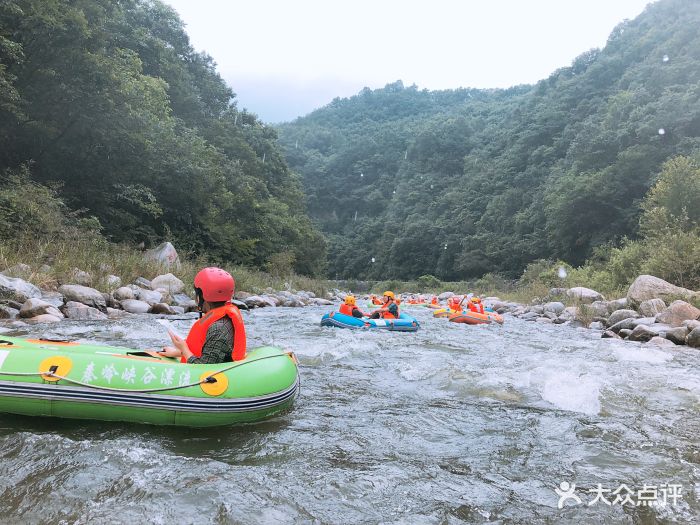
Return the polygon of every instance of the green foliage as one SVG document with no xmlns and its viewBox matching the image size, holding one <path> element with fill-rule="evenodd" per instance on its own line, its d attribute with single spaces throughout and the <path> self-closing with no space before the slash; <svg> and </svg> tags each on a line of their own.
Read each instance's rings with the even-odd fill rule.
<svg viewBox="0 0 700 525">
<path fill-rule="evenodd" d="M 432 290 L 437 288 L 441 285 L 441 281 L 436 277 L 432 275 L 423 275 L 418 277 L 416 281 L 418 286 L 417 291 L 425 291 Z"/>
<path fill-rule="evenodd" d="M 300 181 L 289 169 L 280 152 L 275 131 L 261 123 L 254 115 L 237 109 L 234 94 L 217 73 L 211 57 L 194 51 L 176 11 L 157 0 L 128 0 L 120 3 L 107 0 L 13 0 L 0 2 L 0 169 L 16 168 L 32 160 L 31 178 L 40 183 L 58 182 L 60 199 L 73 209 L 80 209 L 98 219 L 108 240 L 154 244 L 167 237 L 180 248 L 218 260 L 263 267 L 273 254 L 287 249 L 295 254 L 294 270 L 316 275 L 324 270 L 325 246 L 322 236 L 307 217 Z"/>
<path fill-rule="evenodd" d="M 366 89 L 350 99 L 337 99 L 327 106 L 279 128 L 280 140 L 291 167 L 303 176 L 310 214 L 328 236 L 330 250 L 329 271 L 335 277 L 414 279 L 429 272 L 442 280 L 472 279 L 491 272 L 515 279 L 533 260 L 559 260 L 581 267 L 599 246 L 620 245 L 624 238 L 639 239 L 640 205 L 664 162 L 676 156 L 693 154 L 700 145 L 700 4 L 691 0 L 662 0 L 652 3 L 637 19 L 625 22 L 613 31 L 604 49 L 588 51 L 538 84 L 503 90 L 458 89 L 432 92 L 394 82 L 379 90 Z M 692 216 L 700 207 L 686 195 L 675 204 Z M 609 282 L 614 286 L 623 279 L 620 275 Z"/>
</svg>

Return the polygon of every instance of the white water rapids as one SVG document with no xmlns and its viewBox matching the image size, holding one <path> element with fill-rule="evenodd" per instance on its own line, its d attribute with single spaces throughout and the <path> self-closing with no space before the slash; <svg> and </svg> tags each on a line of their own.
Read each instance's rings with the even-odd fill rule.
<svg viewBox="0 0 700 525">
<path fill-rule="evenodd" d="M 505 326 L 464 326 L 433 318 L 428 309 L 411 309 L 423 327 L 418 333 L 360 332 L 318 326 L 325 308 L 268 308 L 245 314 L 250 345 L 271 344 L 295 351 L 301 362 L 302 391 L 293 410 L 272 420 L 239 428 L 181 429 L 126 424 L 0 416 L 0 523 L 374 523 L 397 524 L 511 523 L 697 523 L 700 518 L 700 351 L 683 347 L 669 349 L 599 338 L 599 332 L 522 321 L 506 316 Z M 140 316 L 120 321 L 58 323 L 11 330 L 7 335 L 57 337 L 142 348 L 167 344 L 167 333 L 152 317 Z M 590 505 L 596 490 L 605 490 L 608 501 L 623 483 L 637 497 L 644 486 L 656 488 L 657 499 L 680 490 L 680 495 L 663 506 L 596 502 Z M 572 484 L 581 504 L 570 498 L 558 509 L 561 482 Z M 174 327 L 186 334 L 189 322 L 177 321 Z"/>
</svg>

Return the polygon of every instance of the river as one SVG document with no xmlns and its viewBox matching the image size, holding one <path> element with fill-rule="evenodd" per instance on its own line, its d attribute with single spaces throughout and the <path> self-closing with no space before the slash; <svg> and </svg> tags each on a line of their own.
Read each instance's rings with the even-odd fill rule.
<svg viewBox="0 0 700 525">
<path fill-rule="evenodd" d="M 474 523 L 697 523 L 700 518 L 700 351 L 682 347 L 670 350 L 599 338 L 598 332 L 561 326 L 542 325 L 507 317 L 504 326 L 464 326 L 433 318 L 427 309 L 411 309 L 423 326 L 418 333 L 361 332 L 319 327 L 320 317 L 328 308 L 312 307 L 300 309 L 267 308 L 245 314 L 250 346 L 270 344 L 294 350 L 301 362 L 302 390 L 293 410 L 272 420 L 239 428 L 187 429 L 0 415 L 0 523 L 339 523 L 433 524 Z M 53 336 L 139 348 L 165 345 L 166 332 L 152 317 L 141 316 L 108 322 L 65 322 L 4 331 L 9 335 Z M 186 334 L 188 321 L 176 321 L 175 327 Z"/>
</svg>

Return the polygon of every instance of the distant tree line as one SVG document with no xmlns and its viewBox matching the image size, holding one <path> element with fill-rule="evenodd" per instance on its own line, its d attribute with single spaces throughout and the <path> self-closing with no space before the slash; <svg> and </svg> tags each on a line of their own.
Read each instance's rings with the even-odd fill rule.
<svg viewBox="0 0 700 525">
<path fill-rule="evenodd" d="M 253 114 L 237 109 L 234 93 L 218 75 L 211 57 L 194 51 L 176 11 L 157 0 L 5 0 L 0 3 L 0 174 L 3 184 L 17 183 L 25 176 L 58 190 L 60 198 L 72 209 L 76 210 L 112 241 L 149 244 L 167 238 L 187 251 L 241 264 L 264 266 L 273 261 L 286 260 L 300 273 L 317 274 L 325 269 L 325 241 L 306 213 L 300 180 L 288 167 L 278 145 L 276 130 L 262 124 Z M 6 224 L 0 226 L 5 242 L 14 230 Z"/>
<path fill-rule="evenodd" d="M 520 86 L 505 90 L 462 89 L 431 92 L 397 82 L 377 90 L 366 89 L 350 99 L 339 99 L 307 116 L 279 127 L 280 140 L 291 168 L 302 174 L 311 217 L 319 222 L 329 241 L 329 274 L 336 278 L 386 278 L 412 279 L 428 273 L 445 280 L 468 279 L 492 272 L 516 278 L 530 262 L 547 258 L 580 265 L 593 256 L 640 238 L 659 239 L 648 230 L 661 224 L 647 219 L 640 231 L 641 204 L 668 160 L 680 156 L 698 159 L 700 141 L 700 3 L 692 0 L 661 0 L 649 5 L 639 17 L 616 26 L 603 50 L 590 50 L 534 86 Z"/>
</svg>

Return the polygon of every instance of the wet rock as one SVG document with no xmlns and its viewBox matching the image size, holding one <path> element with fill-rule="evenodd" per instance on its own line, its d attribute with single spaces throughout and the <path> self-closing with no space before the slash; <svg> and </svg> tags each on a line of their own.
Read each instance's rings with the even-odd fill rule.
<svg viewBox="0 0 700 525">
<path fill-rule="evenodd" d="M 333 305 L 332 301 L 326 299 L 318 298 L 314 298 L 313 300 L 313 304 L 317 306 L 328 306 Z"/>
<path fill-rule="evenodd" d="M 632 330 L 630 329 L 622 329 L 617 333 L 619 334 L 621 338 L 625 339 L 629 337 L 632 332 Z"/>
<path fill-rule="evenodd" d="M 185 312 L 185 308 L 175 305 L 171 305 L 170 307 L 174 313 L 174 314 L 179 315 L 183 315 Z"/>
<path fill-rule="evenodd" d="M 0 299 L 7 299 L 16 301 L 22 304 L 27 300 L 31 298 L 37 298 L 41 297 L 42 293 L 40 289 L 32 284 L 19 278 L 10 277 L 0 274 Z"/>
<path fill-rule="evenodd" d="M 88 321 L 108 319 L 108 315 L 95 308 L 87 306 L 81 303 L 69 302 L 63 309 L 65 316 L 71 320 Z"/>
<path fill-rule="evenodd" d="M 624 309 L 622 310 L 617 310 L 612 313 L 608 318 L 608 324 L 612 326 L 613 325 L 625 319 L 635 318 L 639 318 L 641 316 L 637 312 L 633 310 Z"/>
<path fill-rule="evenodd" d="M 642 302 L 639 306 L 639 310 L 642 315 L 646 317 L 654 317 L 658 314 L 662 312 L 666 307 L 665 303 L 662 299 L 654 298 Z"/>
<path fill-rule="evenodd" d="M 175 305 L 183 308 L 187 310 L 191 308 L 196 308 L 197 305 L 195 301 L 185 294 L 174 294 L 172 297 L 172 301 Z"/>
<path fill-rule="evenodd" d="M 47 323 L 60 322 L 62 318 L 53 315 L 47 314 L 42 314 L 28 319 L 27 318 L 27 322 L 38 323 Z"/>
<path fill-rule="evenodd" d="M 129 287 L 120 287 L 113 292 L 113 296 L 116 300 L 121 301 L 131 299 L 135 299 L 136 295 L 133 289 Z"/>
<path fill-rule="evenodd" d="M 633 282 L 628 291 L 627 298 L 631 306 L 637 307 L 643 302 L 650 299 L 659 298 L 666 301 L 680 297 L 682 297 L 688 300 L 698 296 L 696 292 L 670 284 L 662 279 L 649 275 L 641 275 Z"/>
<path fill-rule="evenodd" d="M 19 309 L 13 308 L 9 306 L 5 305 L 0 305 L 0 319 L 16 319 L 19 315 Z"/>
<path fill-rule="evenodd" d="M 668 324 L 672 326 L 682 326 L 683 322 L 687 320 L 697 320 L 700 316 L 700 310 L 692 305 L 684 301 L 676 300 L 671 303 L 664 311 L 656 315 L 657 322 Z"/>
<path fill-rule="evenodd" d="M 678 345 L 685 345 L 687 336 L 689 332 L 687 327 L 682 326 L 680 327 L 674 327 L 667 331 L 665 337 L 670 341 Z"/>
<path fill-rule="evenodd" d="M 543 305 L 544 312 L 551 312 L 558 316 L 565 310 L 565 305 L 560 302 L 549 302 Z"/>
<path fill-rule="evenodd" d="M 59 309 L 64 305 L 65 299 L 63 295 L 57 292 L 44 292 L 41 297 L 42 300 L 50 304 Z"/>
<path fill-rule="evenodd" d="M 151 305 L 162 302 L 163 300 L 163 296 L 160 292 L 153 290 L 148 290 L 141 288 L 138 289 L 136 294 L 139 300 L 147 303 Z"/>
<path fill-rule="evenodd" d="M 261 307 L 276 306 L 276 304 L 265 298 L 257 295 L 254 295 L 247 298 L 243 301 L 249 308 L 256 308 Z"/>
<path fill-rule="evenodd" d="M 605 299 L 603 295 L 596 291 L 588 288 L 582 287 L 575 287 L 567 290 L 567 296 L 584 304 L 590 304 L 596 301 L 602 301 Z"/>
<path fill-rule="evenodd" d="M 150 311 L 151 307 L 148 303 L 140 300 L 132 299 L 128 299 L 120 302 L 122 309 L 130 313 L 139 314 L 144 314 Z"/>
<path fill-rule="evenodd" d="M 107 315 L 109 319 L 118 319 L 126 317 L 129 314 L 123 310 L 108 307 L 107 310 Z"/>
<path fill-rule="evenodd" d="M 106 302 L 101 292 L 95 289 L 80 285 L 62 285 L 58 291 L 64 296 L 67 301 L 75 301 L 97 308 L 102 311 L 104 311 L 106 307 Z"/>
<path fill-rule="evenodd" d="M 535 320 L 536 323 L 547 324 L 551 324 L 553 323 L 552 319 L 550 319 L 546 317 L 537 317 Z"/>
<path fill-rule="evenodd" d="M 148 260 L 153 260 L 168 268 L 172 267 L 176 268 L 180 268 L 180 262 L 178 254 L 174 246 L 169 242 L 164 242 L 154 249 L 148 250 L 144 253 L 144 258 Z"/>
<path fill-rule="evenodd" d="M 537 313 L 533 312 L 525 312 L 520 318 L 527 321 L 530 320 L 534 320 L 538 318 L 539 316 Z"/>
<path fill-rule="evenodd" d="M 534 305 L 533 307 L 532 305 L 529 309 L 530 312 L 533 312 L 539 315 L 543 315 L 544 313 L 544 307 L 540 305 Z"/>
<path fill-rule="evenodd" d="M 634 318 L 627 318 L 613 324 L 608 328 L 615 333 L 620 333 L 621 330 L 630 330 L 630 334 L 632 329 L 637 325 L 635 323 L 636 319 Z"/>
<path fill-rule="evenodd" d="M 601 338 L 602 338 L 622 339 L 619 335 L 614 332 L 610 330 L 606 330 L 602 333 Z"/>
<path fill-rule="evenodd" d="M 234 294 L 234 299 L 241 301 L 243 301 L 248 298 L 252 296 L 253 294 L 247 292 L 241 291 L 236 291 Z"/>
<path fill-rule="evenodd" d="M 650 340 L 657 335 L 655 331 L 651 330 L 648 326 L 642 325 L 637 325 L 633 330 L 629 336 L 629 340 L 634 341 L 642 342 L 646 342 Z"/>
<path fill-rule="evenodd" d="M 181 293 L 185 287 L 184 283 L 178 278 L 171 273 L 157 276 L 151 282 L 151 289 L 162 289 L 167 290 L 170 295 Z"/>
<path fill-rule="evenodd" d="M 549 311 L 545 311 L 544 314 L 544 316 L 552 320 L 553 322 L 557 320 L 558 318 L 557 314 L 553 312 Z"/>
<path fill-rule="evenodd" d="M 159 314 L 174 315 L 178 313 L 178 312 L 174 310 L 171 306 L 165 303 L 156 303 L 152 305 L 150 313 L 155 314 Z"/>
<path fill-rule="evenodd" d="M 564 309 L 564 311 L 560 314 L 560 318 L 564 319 L 565 321 L 569 321 L 575 319 L 579 316 L 579 309 L 576 307 L 568 307 Z"/>
<path fill-rule="evenodd" d="M 649 345 L 653 345 L 663 347 L 667 347 L 671 348 L 676 346 L 673 342 L 665 338 L 659 336 L 655 336 L 650 339 L 647 343 Z"/>
<path fill-rule="evenodd" d="M 598 330 L 603 330 L 605 329 L 605 325 L 601 322 L 596 321 L 589 324 L 589 329 Z"/>
<path fill-rule="evenodd" d="M 59 318 L 63 318 L 63 314 L 54 306 L 47 302 L 39 298 L 31 298 L 25 302 L 20 310 L 20 317 L 29 319 L 30 318 L 34 318 L 40 315 L 47 314 Z"/>
<path fill-rule="evenodd" d="M 692 330 L 688 335 L 686 340 L 686 344 L 691 347 L 696 348 L 700 348 L 700 326 Z"/>
<path fill-rule="evenodd" d="M 633 327 L 635 327 L 639 325 L 643 325 L 650 326 L 656 323 L 656 321 L 655 317 L 641 317 L 633 320 Z"/>
</svg>

